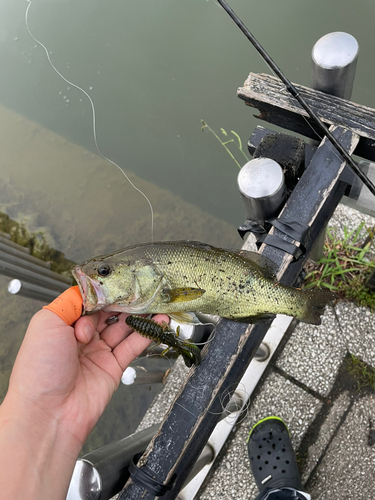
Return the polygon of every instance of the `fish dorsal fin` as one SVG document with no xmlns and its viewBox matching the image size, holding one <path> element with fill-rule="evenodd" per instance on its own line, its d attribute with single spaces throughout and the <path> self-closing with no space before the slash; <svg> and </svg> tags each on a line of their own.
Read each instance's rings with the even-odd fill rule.
<svg viewBox="0 0 375 500">
<path fill-rule="evenodd" d="M 246 250 L 233 250 L 234 253 L 236 253 L 247 260 L 252 262 L 259 266 L 259 271 L 264 277 L 273 280 L 277 280 L 275 275 L 277 270 L 275 264 L 269 259 L 265 256 L 261 254 L 254 251 Z"/>
<path fill-rule="evenodd" d="M 200 288 L 185 287 L 176 288 L 172 289 L 168 288 L 164 288 L 161 292 L 162 297 L 164 303 L 175 303 L 191 301 L 200 297 L 205 293 L 205 290 Z"/>
</svg>

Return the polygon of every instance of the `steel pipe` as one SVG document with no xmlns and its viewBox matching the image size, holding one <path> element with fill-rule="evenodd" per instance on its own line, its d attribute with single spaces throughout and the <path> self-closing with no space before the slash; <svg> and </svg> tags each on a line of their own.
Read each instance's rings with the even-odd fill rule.
<svg viewBox="0 0 375 500">
<path fill-rule="evenodd" d="M 25 281 L 21 281 L 18 279 L 14 279 L 9 282 L 8 286 L 8 290 L 10 294 L 23 296 L 29 298 L 42 301 L 48 303 L 54 300 L 60 293 L 60 292 L 48 289 Z"/>
<path fill-rule="evenodd" d="M 50 269 L 50 262 L 44 261 L 26 253 L 22 250 L 24 247 L 17 248 L 6 243 L 2 240 L 0 240 L 0 251 L 7 254 L 17 257 L 27 262 L 30 262 L 41 267 L 45 268 Z"/>
<path fill-rule="evenodd" d="M 144 430 L 138 432 L 118 441 L 102 447 L 84 456 L 76 462 L 76 464 L 68 491 L 67 500 L 107 500 L 119 492 L 129 476 L 127 469 L 134 455 L 143 452 L 154 435 L 158 430 L 160 424 L 156 424 Z"/>
<path fill-rule="evenodd" d="M 1 259 L 0 260 L 0 273 L 11 278 L 14 278 L 31 283 L 57 291 L 61 293 L 68 288 L 69 288 L 69 284 L 64 283 L 60 280 L 55 279 L 54 275 L 61 276 L 56 273 L 48 272 L 52 273 L 53 277 L 44 276 L 38 272 L 35 272 L 13 264 Z"/>
<path fill-rule="evenodd" d="M 6 234 L 7 233 L 1 233 L 0 238 L 0 242 L 9 246 L 10 247 L 17 249 L 24 253 L 29 254 L 30 254 L 30 249 L 26 247 L 24 247 L 10 240 L 10 236 Z"/>
<path fill-rule="evenodd" d="M 263 222 L 268 219 L 277 215 L 282 207 L 286 196 L 286 192 L 285 181 L 283 171 L 279 164 L 274 160 L 260 157 L 252 160 L 245 164 L 240 171 L 237 179 L 238 187 L 243 199 L 248 219 L 254 221 L 258 221 Z"/>
<path fill-rule="evenodd" d="M 351 98 L 356 71 L 359 49 L 358 41 L 352 35 L 342 32 L 332 32 L 320 38 L 315 44 L 312 50 L 312 88 L 335 96 L 349 100 Z M 314 246 L 310 255 L 311 259 L 317 261 L 322 258 L 326 234 L 326 226 L 319 236 Z"/>
<path fill-rule="evenodd" d="M 39 263 L 36 264 L 34 261 L 30 261 L 3 251 L 0 248 L 0 260 L 24 269 L 37 274 L 44 277 L 53 279 L 71 286 L 72 280 L 68 278 L 39 265 Z"/>
<path fill-rule="evenodd" d="M 321 37 L 315 44 L 312 50 L 312 88 L 349 100 L 351 98 L 356 71 L 359 49 L 358 41 L 352 35 L 342 32 L 333 32 Z"/>
</svg>

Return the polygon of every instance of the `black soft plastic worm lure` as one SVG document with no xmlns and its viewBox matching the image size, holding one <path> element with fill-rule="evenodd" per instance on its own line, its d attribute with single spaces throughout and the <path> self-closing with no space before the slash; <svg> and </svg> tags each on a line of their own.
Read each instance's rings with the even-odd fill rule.
<svg viewBox="0 0 375 500">
<path fill-rule="evenodd" d="M 179 328 L 178 326 L 176 332 L 165 323 L 160 324 L 153 320 L 139 316 L 131 315 L 124 320 L 128 325 L 140 334 L 145 337 L 153 340 L 157 343 L 165 344 L 175 349 L 178 353 L 182 355 L 186 366 L 190 367 L 194 364 L 196 366 L 200 364 L 201 358 L 200 350 L 194 343 L 189 340 L 181 340 L 178 338 L 180 326 Z"/>
</svg>

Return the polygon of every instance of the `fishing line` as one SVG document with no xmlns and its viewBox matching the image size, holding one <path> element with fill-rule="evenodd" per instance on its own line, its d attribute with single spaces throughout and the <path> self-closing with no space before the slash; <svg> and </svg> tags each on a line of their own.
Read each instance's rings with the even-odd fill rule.
<svg viewBox="0 0 375 500">
<path fill-rule="evenodd" d="M 28 33 L 35 42 L 44 49 L 48 61 L 50 65 L 60 78 L 70 85 L 83 93 L 89 101 L 91 107 L 92 115 L 93 136 L 96 149 L 99 155 L 104 159 L 116 167 L 123 175 L 132 187 L 145 198 L 149 206 L 151 214 L 151 241 L 154 242 L 154 213 L 152 205 L 149 199 L 144 192 L 139 189 L 130 179 L 124 170 L 115 162 L 103 154 L 100 149 L 97 141 L 96 124 L 96 115 L 94 103 L 91 97 L 85 90 L 69 80 L 61 74 L 61 73 L 52 62 L 49 52 L 45 45 L 36 38 L 31 31 L 29 26 L 28 19 L 29 10 L 32 2 L 31 0 L 26 0 L 28 4 L 25 13 L 25 23 Z"/>
<path fill-rule="evenodd" d="M 373 195 L 375 195 L 375 186 L 359 167 L 326 126 L 314 111 L 307 103 L 304 98 L 300 95 L 298 91 L 252 34 L 240 19 L 224 0 L 216 0 L 236 24 L 256 49 L 263 59 L 276 75 L 284 84 L 287 90 L 299 103 L 308 114 L 310 118 L 324 133 L 324 134 L 340 154 L 350 167 L 355 174 L 360 178 Z"/>
<path fill-rule="evenodd" d="M 198 346 L 203 346 L 213 341 L 216 335 L 215 324 L 211 322 L 205 323 L 198 322 L 197 325 L 204 326 L 211 325 L 214 327 L 212 331 L 209 336 L 208 340 L 204 342 L 193 342 Z"/>
<path fill-rule="evenodd" d="M 220 396 L 219 400 L 222 410 L 219 412 L 214 412 L 209 410 L 208 413 L 212 415 L 221 415 L 227 412 L 228 414 L 225 418 L 226 422 L 237 422 L 237 424 L 243 421 L 250 405 L 250 394 L 248 393 L 244 384 L 241 383 L 236 386 L 232 384 L 227 388 L 223 392 Z M 242 404 L 238 404 L 236 400 L 231 401 L 233 396 L 239 388 L 242 391 L 244 396 L 243 398 L 237 393 L 238 397 L 242 400 Z M 235 405 L 235 409 L 229 412 L 227 408 L 229 404 Z M 223 403 L 226 401 L 226 404 Z"/>
<path fill-rule="evenodd" d="M 155 353 L 151 353 L 153 354 L 145 354 L 147 355 L 137 357 L 136 359 L 129 364 L 129 367 L 133 368 L 137 368 L 138 367 L 142 369 L 147 373 L 149 373 L 149 370 L 145 367 L 140 364 L 142 361 L 156 357 L 158 359 L 164 359 L 168 361 L 169 365 L 168 371 L 167 369 L 166 372 L 172 370 L 173 366 L 171 359 L 167 356 L 160 356 L 162 355 Z"/>
</svg>

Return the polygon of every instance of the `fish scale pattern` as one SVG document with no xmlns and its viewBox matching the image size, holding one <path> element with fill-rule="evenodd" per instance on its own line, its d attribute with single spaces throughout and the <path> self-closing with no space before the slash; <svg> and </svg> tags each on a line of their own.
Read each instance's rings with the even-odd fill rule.
<svg viewBox="0 0 375 500">
<path fill-rule="evenodd" d="M 320 317 L 325 305 L 333 299 L 333 294 L 325 291 L 303 291 L 277 283 L 269 271 L 266 260 L 258 253 L 243 251 L 229 251 L 199 242 L 177 241 L 152 243 L 130 247 L 114 254 L 93 259 L 80 266 L 76 273 L 78 278 L 87 281 L 80 286 L 82 290 L 95 290 L 103 305 L 98 301 L 93 310 L 98 310 L 99 307 L 138 314 L 145 313 L 175 313 L 193 311 L 217 315 L 230 319 L 252 321 L 275 314 L 284 314 L 292 316 L 309 323 L 320 324 Z M 104 268 L 109 269 L 108 276 L 99 276 L 98 271 Z"/>
</svg>

